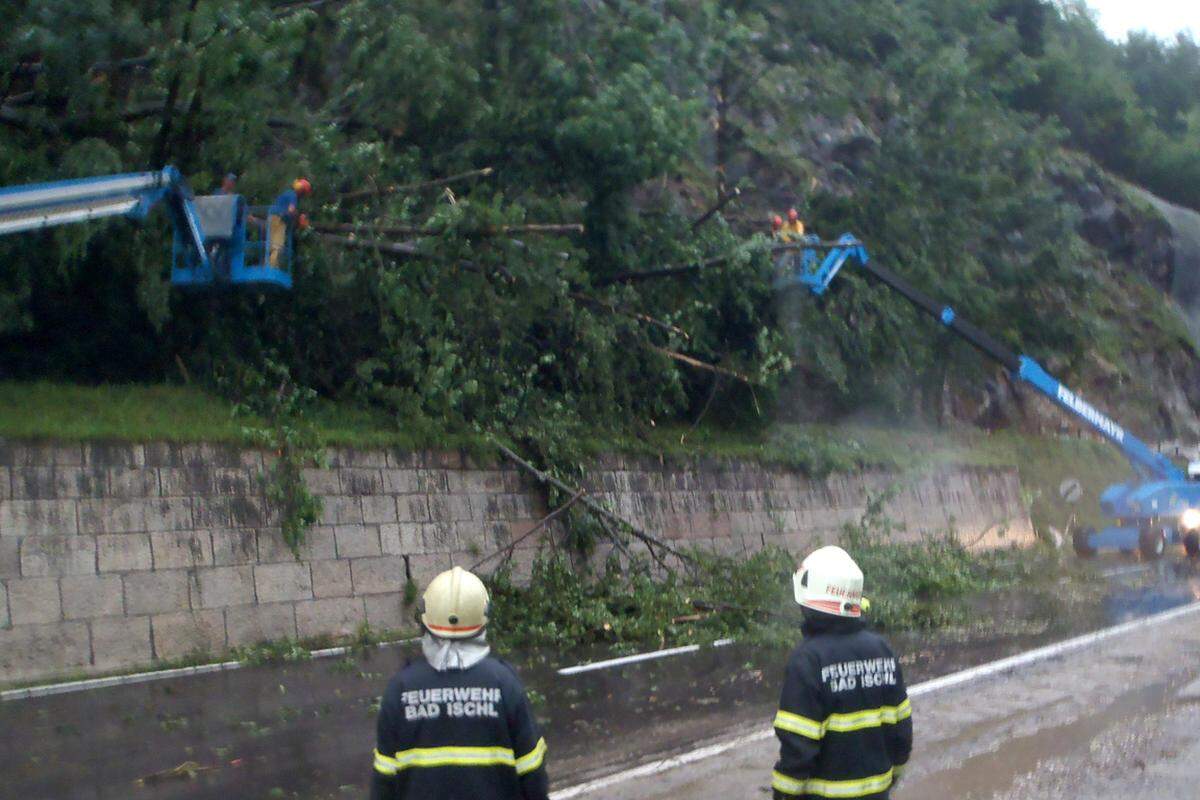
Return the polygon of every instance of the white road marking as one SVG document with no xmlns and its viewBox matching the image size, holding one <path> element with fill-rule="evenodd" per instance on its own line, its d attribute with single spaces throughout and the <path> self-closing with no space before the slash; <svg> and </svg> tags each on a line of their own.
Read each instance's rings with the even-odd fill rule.
<svg viewBox="0 0 1200 800">
<path fill-rule="evenodd" d="M 1149 569 L 1149 565 L 1143 564 L 1114 568 L 1101 572 L 1101 577 L 1112 577 L 1139 572 L 1143 572 Z"/>
<path fill-rule="evenodd" d="M 702 645 L 694 644 L 610 659 L 558 669 L 556 674 L 563 675 L 572 675 L 677 655 L 696 652 L 700 650 Z M 734 639 L 721 639 L 713 642 L 710 646 L 714 648 L 724 647 L 733 643 Z"/>
<path fill-rule="evenodd" d="M 237 670 L 248 665 L 240 660 L 216 663 L 88 679 L 8 690 L 0 692 L 0 702 L 28 699 L 123 685 L 128 685 L 182 677 L 188 677 L 217 672 Z M 345 655 L 354 648 L 347 646 L 310 651 L 309 656 L 314 659 Z M 413 642 L 416 637 L 379 643 L 377 647 L 388 647 Z"/>
<path fill-rule="evenodd" d="M 946 689 L 1064 654 L 1131 631 L 1164 623 L 1177 618 L 1200 611 L 1200 602 L 1194 602 L 1185 606 L 1090 633 L 920 683 L 909 687 L 909 697 L 917 697 Z M 707 759 L 732 749 L 772 738 L 774 734 L 773 729 L 765 729 L 625 770 L 550 793 L 551 800 L 567 800 L 601 790 L 633 779 L 655 775 L 683 765 Z"/>
</svg>

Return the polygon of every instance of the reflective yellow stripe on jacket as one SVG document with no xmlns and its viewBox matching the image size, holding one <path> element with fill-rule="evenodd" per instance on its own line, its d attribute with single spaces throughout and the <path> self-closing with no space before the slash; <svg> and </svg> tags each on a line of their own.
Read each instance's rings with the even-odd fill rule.
<svg viewBox="0 0 1200 800">
<path fill-rule="evenodd" d="M 533 750 L 527 754 L 516 759 L 515 766 L 518 775 L 525 775 L 536 770 L 542 766 L 547 749 L 545 739 L 540 737 Z"/>
<path fill-rule="evenodd" d="M 497 747 L 475 747 L 455 746 L 411 749 L 397 752 L 394 757 L 384 755 L 376 750 L 374 754 L 374 767 L 380 774 L 391 776 L 405 769 L 419 767 L 465 766 L 513 766 L 520 776 L 537 770 L 543 763 L 547 748 L 544 738 L 539 740 L 532 751 L 518 759 L 511 748 Z"/>
<path fill-rule="evenodd" d="M 876 727 L 886 724 L 895 724 L 911 716 L 911 705 L 907 698 L 897 706 L 887 706 L 850 713 L 832 714 L 822 721 L 815 720 L 782 710 L 778 710 L 774 723 L 774 727 L 815 740 L 821 740 L 827 731 L 842 732 L 849 732 Z"/>
<path fill-rule="evenodd" d="M 773 788 L 784 794 L 795 796 L 808 795 L 829 798 L 855 798 L 883 792 L 889 788 L 893 781 L 893 769 L 884 773 L 859 779 L 835 781 L 811 778 L 802 780 L 794 779 L 777 771 L 773 773 Z"/>
</svg>

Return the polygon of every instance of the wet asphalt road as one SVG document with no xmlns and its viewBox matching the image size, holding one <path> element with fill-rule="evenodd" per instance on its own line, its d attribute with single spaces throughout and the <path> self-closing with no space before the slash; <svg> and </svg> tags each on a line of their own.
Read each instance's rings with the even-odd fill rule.
<svg viewBox="0 0 1200 800">
<path fill-rule="evenodd" d="M 913 701 L 916 744 L 909 769 L 893 800 L 1079 800 L 1129 800 L 1200 797 L 1200 613 L 1194 612 L 1161 625 L 1138 631 L 979 682 L 926 695 Z M 731 797 L 769 797 L 769 771 L 778 751 L 774 738 L 762 739 L 660 774 L 619 783 L 578 797 L 612 800 L 726 800 Z M 1200 580 L 1191 588 L 1200 597 Z"/>
<path fill-rule="evenodd" d="M 333 799 L 363 796 L 369 771 L 375 700 L 391 674 L 409 654 L 402 648 L 388 648 L 358 658 L 277 665 L 0 704 L 0 798 L 110 798 L 160 800 L 188 797 Z M 553 669 L 574 662 L 560 653 L 518 663 L 551 743 L 550 770 L 554 788 L 565 787 L 741 730 L 762 727 L 772 716 L 783 653 L 732 647 L 562 679 Z M 977 614 L 997 627 L 957 633 L 895 637 L 911 683 L 1174 606 L 1200 597 L 1200 580 L 1162 571 L 1117 577 L 1105 596 L 1072 606 L 1048 604 L 1045 596 L 988 598 Z M 1062 738 L 1058 729 L 1077 720 L 1068 702 L 1053 699 L 1053 685 L 1067 686 L 1095 671 L 1089 666 L 1078 673 L 1045 680 L 1046 686 L 1004 684 L 1005 712 L 935 723 L 937 697 L 918 712 L 921 759 L 899 799 L 976 796 L 920 782 L 952 779 L 951 766 L 1003 750 L 1045 729 L 1055 742 Z M 1196 728 L 1196 708 L 1170 700 L 1200 660 L 1196 642 L 1163 628 L 1156 633 L 1173 648 L 1151 661 L 1118 660 L 1101 672 L 1132 692 L 1127 712 L 1147 724 L 1136 743 L 1119 741 L 1097 752 L 1121 759 L 1137 743 L 1146 774 L 1156 774 L 1159 751 L 1184 752 L 1183 732 Z M 709 777 L 685 793 L 673 792 L 670 774 L 596 797 L 757 797 L 773 759 L 769 746 L 741 754 L 737 770 L 722 762 L 693 766 Z M 1071 741 L 1084 750 L 1057 751 L 1033 741 L 1029 750 L 1061 758 L 1064 773 L 1091 758 L 1093 744 L 1072 727 Z M 1097 736 L 1116 727 L 1104 717 Z M 1011 785 L 1035 769 L 1009 774 Z M 1005 751 L 1001 764 L 1027 751 Z M 1030 790 L 1040 797 L 1055 795 L 1041 786 Z M 1036 724 L 1027 735 L 1015 720 Z M 1191 626 L 1200 631 L 1200 614 Z"/>
</svg>

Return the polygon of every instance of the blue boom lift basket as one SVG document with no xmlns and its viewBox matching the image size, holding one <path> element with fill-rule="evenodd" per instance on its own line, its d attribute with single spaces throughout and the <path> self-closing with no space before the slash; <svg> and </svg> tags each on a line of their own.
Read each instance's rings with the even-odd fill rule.
<svg viewBox="0 0 1200 800">
<path fill-rule="evenodd" d="M 194 196 L 179 172 L 170 166 L 159 171 L 109 176 L 0 188 L 0 235 L 47 228 L 115 216 L 144 221 L 154 206 L 165 201 L 174 230 L 171 281 L 174 286 L 193 288 L 226 284 L 286 290 L 292 288 L 292 225 L 274 224 L 278 233 L 275 242 L 270 241 L 273 218 L 264 210 L 251 215 L 240 195 Z"/>
</svg>

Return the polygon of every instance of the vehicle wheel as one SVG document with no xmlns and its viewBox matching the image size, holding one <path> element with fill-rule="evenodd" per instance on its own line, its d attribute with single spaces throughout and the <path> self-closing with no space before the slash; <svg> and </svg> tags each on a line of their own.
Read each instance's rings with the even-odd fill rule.
<svg viewBox="0 0 1200 800">
<path fill-rule="evenodd" d="M 1188 557 L 1194 559 L 1200 558 L 1200 532 L 1193 531 L 1184 536 L 1183 541 L 1185 552 Z"/>
<path fill-rule="evenodd" d="M 1090 558 L 1096 556 L 1096 550 L 1091 545 L 1089 540 L 1091 535 L 1095 532 L 1094 528 L 1088 528 L 1076 529 L 1072 534 L 1072 542 L 1074 551 L 1077 556 L 1081 558 Z"/>
<path fill-rule="evenodd" d="M 1143 558 L 1147 560 L 1156 560 L 1162 557 L 1166 549 L 1166 538 L 1163 530 L 1157 526 L 1142 529 L 1139 535 L 1139 550 Z"/>
</svg>

